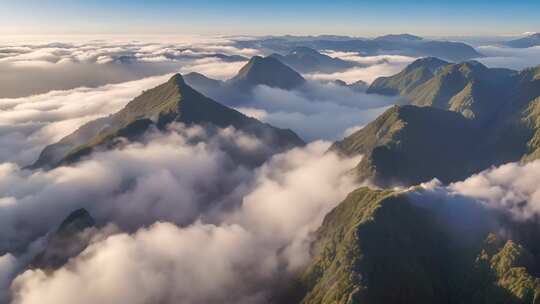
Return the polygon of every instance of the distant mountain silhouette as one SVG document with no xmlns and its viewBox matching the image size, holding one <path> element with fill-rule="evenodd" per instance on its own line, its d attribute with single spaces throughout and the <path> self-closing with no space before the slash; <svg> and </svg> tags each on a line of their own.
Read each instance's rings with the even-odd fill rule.
<svg viewBox="0 0 540 304">
<path fill-rule="evenodd" d="M 281 36 L 266 38 L 258 40 L 241 40 L 236 42 L 237 46 L 241 47 L 256 48 L 266 50 L 270 52 L 287 53 L 298 47 L 307 47 L 318 51 L 325 50 L 329 50 L 351 52 L 356 52 L 363 55 L 398 54 L 416 57 L 422 57 L 431 56 L 453 61 L 462 61 L 482 57 L 474 48 L 464 43 L 459 42 L 430 40 L 408 34 L 403 34 L 399 35 L 389 35 L 371 39 L 339 37 L 341 39 L 330 39 L 320 36 L 297 37 L 293 36 Z"/>
<path fill-rule="evenodd" d="M 311 73 L 316 72 L 331 73 L 345 70 L 359 65 L 359 64 L 335 58 L 322 54 L 315 50 L 307 47 L 298 47 L 295 48 L 285 55 L 273 54 L 271 56 L 288 65 L 297 71 L 304 73 Z"/>
<path fill-rule="evenodd" d="M 424 39 L 421 37 L 409 34 L 390 34 L 388 35 L 380 36 L 375 38 L 374 40 L 379 41 L 391 41 L 395 42 L 412 41 L 419 41 Z"/>
<path fill-rule="evenodd" d="M 531 47 L 538 46 L 540 45 L 540 33 L 535 33 L 525 37 L 505 42 L 504 45 L 515 48 L 527 48 Z"/>
</svg>

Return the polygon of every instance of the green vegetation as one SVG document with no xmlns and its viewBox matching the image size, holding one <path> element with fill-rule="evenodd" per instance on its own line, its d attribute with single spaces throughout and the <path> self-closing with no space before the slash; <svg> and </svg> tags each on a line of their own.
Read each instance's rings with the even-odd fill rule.
<svg viewBox="0 0 540 304">
<path fill-rule="evenodd" d="M 401 95 L 413 106 L 401 106 L 390 109 L 364 128 L 341 141 L 334 144 L 332 149 L 347 155 L 361 154 L 365 156 L 356 169 L 359 179 L 371 178 L 380 185 L 385 186 L 397 184 L 411 185 L 437 178 L 446 183 L 459 180 L 491 166 L 513 161 L 530 161 L 540 157 L 540 110 L 538 99 L 540 95 L 540 66 L 519 72 L 503 69 L 490 69 L 475 61 L 456 64 L 451 64 L 435 58 L 424 58 L 416 61 L 396 75 L 377 79 L 368 89 L 369 93 Z"/>
<path fill-rule="evenodd" d="M 403 96 L 410 100 L 411 104 L 419 106 L 430 106 L 459 112 L 469 118 L 490 118 L 506 99 L 510 89 L 515 86 L 517 72 L 503 69 L 489 69 L 478 62 L 474 61 L 456 64 L 452 64 L 433 58 L 424 58 L 416 61 L 401 72 L 393 76 L 379 78 L 371 85 L 368 92 Z"/>
<path fill-rule="evenodd" d="M 291 130 L 279 129 L 244 115 L 215 101 L 204 96 L 187 85 L 180 74 L 176 74 L 167 82 L 155 88 L 144 92 L 126 105 L 122 110 L 110 116 L 87 123 L 71 134 L 62 139 L 57 143 L 47 147 L 43 150 L 39 158 L 33 166 L 49 168 L 64 163 L 73 162 L 88 154 L 97 147 L 110 148 L 116 144 L 118 138 L 126 138 L 130 140 L 137 140 L 151 125 L 161 130 L 174 121 L 181 122 L 186 124 L 211 125 L 219 127 L 227 127 L 231 126 L 260 138 L 278 149 L 283 149 L 304 144 L 301 139 Z"/>
<path fill-rule="evenodd" d="M 389 191 L 361 188 L 351 192 L 342 203 L 327 215 L 318 231 L 312 248 L 313 260 L 301 277 L 306 291 L 302 303 L 378 303 L 538 303 L 540 292 L 540 279 L 530 274 L 532 256 L 523 246 L 511 241 L 499 241 L 495 235 L 483 229 L 467 238 L 452 232 L 452 225 L 445 221 L 443 213 L 414 204 L 407 195 Z"/>
<path fill-rule="evenodd" d="M 356 169 L 360 178 L 372 177 L 379 185 L 408 184 L 413 185 L 436 177 L 444 182 L 465 178 L 477 169 L 476 165 L 482 164 L 470 162 L 471 156 L 475 151 L 471 149 L 465 149 L 461 147 L 474 147 L 478 132 L 474 124 L 459 114 L 430 107 L 394 106 L 364 128 L 341 141 L 334 144 L 331 148 L 347 155 L 364 154 L 364 157 Z"/>
</svg>

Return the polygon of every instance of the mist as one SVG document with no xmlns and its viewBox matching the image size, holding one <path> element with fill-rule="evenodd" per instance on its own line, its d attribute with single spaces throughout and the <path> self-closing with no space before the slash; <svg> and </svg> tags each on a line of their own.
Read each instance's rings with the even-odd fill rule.
<svg viewBox="0 0 540 304">
<path fill-rule="evenodd" d="M 13 98 L 45 93 L 54 90 L 68 90 L 80 87 L 96 87 L 140 79 L 146 77 L 176 72 L 184 73 L 198 71 L 219 79 L 230 78 L 249 58 L 243 56 L 257 55 L 257 50 L 236 48 L 230 45 L 232 41 L 216 38 L 201 41 L 193 40 L 166 42 L 147 42 L 135 40 L 127 41 L 103 41 L 40 43 L 15 43 L 0 45 L 0 89 L 2 96 Z"/>
<path fill-rule="evenodd" d="M 99 221 L 117 224 L 123 232 L 101 237 L 65 266 L 51 273 L 40 270 L 27 270 L 15 279 L 12 288 L 15 303 L 66 303 L 76 300 L 82 303 L 102 302 L 107 303 L 129 302 L 138 303 L 157 302 L 214 303 L 232 302 L 249 303 L 267 303 L 275 294 L 273 288 L 309 261 L 309 246 L 311 234 L 320 224 L 325 214 L 357 186 L 347 173 L 360 159 L 343 159 L 331 153 L 326 153 L 329 143 L 318 142 L 274 156 L 258 169 L 249 172 L 238 167 L 222 169 L 224 152 L 206 147 L 215 140 L 206 139 L 195 146 L 174 142 L 168 151 L 167 143 L 181 135 L 155 135 L 148 145 L 131 144 L 121 150 L 98 153 L 74 167 L 65 167 L 23 178 L 17 176 L 20 172 L 15 168 L 3 174 L 3 181 L 12 180 L 0 192 L 13 195 L 10 203 L 2 204 L 2 231 L 9 231 L 20 236 L 29 235 L 28 230 L 34 230 L 28 242 L 37 238 L 75 207 L 86 207 Z M 206 187 L 223 189 L 213 202 L 202 200 L 197 194 L 204 193 Z M 219 186 L 221 179 L 233 184 L 230 188 Z M 123 190 L 122 185 L 131 179 L 133 186 Z M 89 202 L 73 199 L 80 196 L 88 198 Z M 34 206 L 47 212 L 33 213 Z M 3 240 L 14 234 L 1 234 Z M 187 134 L 201 131 L 187 129 Z M 103 269 L 104 263 L 112 266 Z"/>
<path fill-rule="evenodd" d="M 248 103 L 244 104 L 238 109 L 245 114 L 258 116 L 261 120 L 283 128 L 290 128 L 298 134 L 305 140 L 310 141 L 321 139 L 330 140 L 337 140 L 344 137 L 348 129 L 362 126 L 368 123 L 379 115 L 392 105 L 398 102 L 399 98 L 382 96 L 374 94 L 368 94 L 330 83 L 322 83 L 310 81 L 303 87 L 289 91 L 265 86 L 258 86 L 254 88 Z"/>
<path fill-rule="evenodd" d="M 520 49 L 493 45 L 486 46 L 481 46 L 476 49 L 487 57 L 476 59 L 479 61 L 489 67 L 507 68 L 511 69 L 520 70 L 530 67 L 536 66 L 540 64 L 540 47 L 533 47 Z"/>
</svg>

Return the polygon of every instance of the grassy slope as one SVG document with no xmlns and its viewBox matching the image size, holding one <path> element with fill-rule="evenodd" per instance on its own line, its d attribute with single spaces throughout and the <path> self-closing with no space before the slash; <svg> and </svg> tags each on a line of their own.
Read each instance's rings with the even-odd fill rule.
<svg viewBox="0 0 540 304">
<path fill-rule="evenodd" d="M 425 108 L 437 108 L 442 110 L 426 110 L 410 107 L 392 108 L 364 128 L 334 145 L 333 149 L 348 155 L 361 154 L 366 155 L 356 169 L 360 178 L 374 177 L 380 185 L 405 184 L 411 185 L 437 177 L 444 182 L 455 181 L 493 165 L 522 160 L 527 161 L 540 157 L 540 130 L 538 98 L 540 94 L 540 67 L 517 72 L 503 69 L 489 69 L 476 62 L 453 64 L 431 58 L 417 60 L 395 76 L 378 78 L 368 90 L 373 93 L 398 94 L 410 99 L 411 104 Z M 452 118 L 452 112 L 461 114 L 462 119 Z"/>
<path fill-rule="evenodd" d="M 80 128 L 57 143 L 47 147 L 43 151 L 35 165 L 37 167 L 53 167 L 64 162 L 72 162 L 89 153 L 96 147 L 110 147 L 114 145 L 116 139 L 123 137 L 132 140 L 141 136 L 152 124 L 161 129 L 173 120 L 187 124 L 209 124 L 219 127 L 226 127 L 231 126 L 256 136 L 278 147 L 289 147 L 303 144 L 302 140 L 292 131 L 273 127 L 246 116 L 235 110 L 220 104 L 204 96 L 185 84 L 181 76 L 177 74 L 167 82 L 155 88 L 144 92 L 126 105 L 123 109 L 109 117 L 90 122 Z"/>
<path fill-rule="evenodd" d="M 367 188 L 361 188 L 352 192 L 341 204 L 328 214 L 317 232 L 313 248 L 314 260 L 301 277 L 307 292 L 302 303 L 482 303 L 537 303 L 540 290 L 540 281 L 528 272 L 531 256 L 523 246 L 511 241 L 497 241 L 493 234 L 482 232 L 467 241 L 455 237 L 436 213 L 412 203 L 408 196 L 390 191 L 371 190 Z"/>
</svg>

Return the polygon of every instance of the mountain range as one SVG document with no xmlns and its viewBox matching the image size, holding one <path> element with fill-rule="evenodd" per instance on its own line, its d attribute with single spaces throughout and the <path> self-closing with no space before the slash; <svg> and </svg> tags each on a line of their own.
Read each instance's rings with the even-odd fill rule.
<svg viewBox="0 0 540 304">
<path fill-rule="evenodd" d="M 526 69 L 522 71 L 488 68 L 478 62 L 449 63 L 435 58 L 424 58 L 416 61 L 394 76 L 379 78 L 372 83 L 367 92 L 402 96 L 408 105 L 394 106 L 364 128 L 336 143 L 330 148 L 345 155 L 365 154 L 355 171 L 362 178 L 371 178 L 376 183 L 382 185 L 411 185 L 437 178 L 445 183 L 457 181 L 492 166 L 515 161 L 532 161 L 540 156 L 539 102 L 540 90 L 540 67 Z"/>
<path fill-rule="evenodd" d="M 406 191 L 362 188 L 356 190 L 327 215 L 315 235 L 311 250 L 313 260 L 300 276 L 303 293 L 301 303 L 540 303 L 538 224 L 536 220 L 522 221 L 500 211 L 460 197 L 446 200 L 415 186 Z M 445 183 L 461 180 L 488 167 L 514 161 L 526 162 L 539 158 L 540 84 L 540 66 L 519 71 L 488 68 L 477 62 L 450 63 L 436 58 L 424 58 L 416 61 L 394 76 L 380 78 L 373 82 L 367 92 L 402 96 L 406 104 L 393 106 L 362 129 L 334 144 L 330 149 L 346 155 L 365 154 L 354 171 L 360 179 L 370 178 L 374 183 L 387 189 L 396 185 L 414 185 L 436 178 Z"/>
<path fill-rule="evenodd" d="M 314 72 L 331 73 L 342 71 L 357 66 L 361 66 L 360 64 L 353 62 L 331 57 L 323 54 L 313 49 L 306 47 L 296 47 L 287 54 L 283 55 L 275 53 L 269 56 L 273 57 L 284 63 L 300 73 L 312 73 Z"/>
<path fill-rule="evenodd" d="M 306 81 L 302 75 L 292 68 L 273 56 L 264 57 L 254 56 L 242 67 L 234 77 L 224 81 L 213 79 L 196 72 L 189 73 L 184 76 L 186 83 L 202 93 L 222 102 L 233 105 L 240 104 L 245 100 L 250 98 L 251 91 L 258 85 L 263 85 L 275 88 L 286 90 L 294 89 L 302 86 Z"/>
<path fill-rule="evenodd" d="M 527 48 L 531 47 L 538 46 L 540 45 L 540 33 L 535 33 L 525 37 L 505 42 L 504 45 L 515 48 Z"/>
<path fill-rule="evenodd" d="M 223 102 L 228 105 L 237 106 L 252 100 L 251 91 L 258 85 L 263 85 L 284 90 L 301 89 L 307 81 L 298 71 L 305 73 L 320 71 L 333 72 L 361 65 L 355 63 L 328 56 L 309 48 L 299 47 L 286 56 L 273 54 L 266 57 L 254 56 L 244 65 L 234 77 L 224 81 L 210 78 L 197 72 L 192 72 L 183 76 L 186 83 L 198 91 L 216 100 Z M 365 92 L 369 85 L 361 80 L 348 84 L 342 80 L 326 81 L 340 87 L 345 87 L 357 92 Z"/>
<path fill-rule="evenodd" d="M 321 36 L 311 36 L 305 37 L 285 36 L 269 37 L 256 40 L 240 40 L 236 42 L 237 46 L 243 48 L 252 48 L 264 50 L 269 53 L 277 52 L 282 54 L 286 54 L 299 47 L 307 47 L 318 51 L 325 50 L 329 50 L 349 52 L 355 52 L 365 56 L 369 56 L 385 54 L 394 54 L 416 57 L 432 56 L 454 61 L 460 61 L 483 57 L 474 48 L 464 43 L 459 42 L 432 40 L 424 39 L 420 37 L 408 34 L 399 34 L 397 35 L 387 35 L 371 39 L 347 37 L 342 37 L 336 38 Z"/>
</svg>

